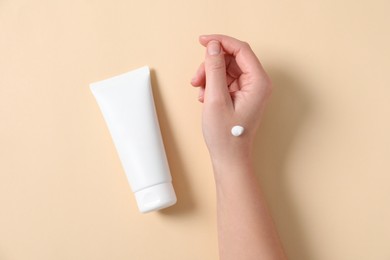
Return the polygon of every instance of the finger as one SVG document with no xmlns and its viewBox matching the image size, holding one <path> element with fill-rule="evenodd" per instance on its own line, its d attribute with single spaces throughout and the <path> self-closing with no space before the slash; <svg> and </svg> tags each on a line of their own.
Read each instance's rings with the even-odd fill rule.
<svg viewBox="0 0 390 260">
<path fill-rule="evenodd" d="M 206 83 L 205 94 L 204 98 L 206 104 L 209 100 L 212 101 L 218 101 L 218 103 L 227 104 L 231 103 L 231 98 L 228 91 L 227 85 L 226 72 L 225 57 L 223 52 L 221 46 L 220 42 L 216 41 L 208 41 L 205 60 Z"/>
<path fill-rule="evenodd" d="M 206 76 L 205 71 L 204 62 L 202 62 L 194 76 L 191 81 L 191 83 L 194 87 L 205 86 L 205 80 Z"/>
<path fill-rule="evenodd" d="M 204 97 L 205 89 L 204 87 L 200 87 L 199 90 L 198 101 L 202 103 L 204 102 Z"/>
<path fill-rule="evenodd" d="M 235 57 L 237 64 L 243 73 L 252 73 L 253 75 L 257 75 L 259 71 L 264 75 L 266 75 L 259 61 L 254 53 L 248 44 L 237 39 L 228 36 L 222 35 L 215 34 L 211 35 L 203 35 L 199 37 L 199 40 L 202 45 L 205 46 L 211 41 L 215 41 L 215 40 L 220 42 L 225 52 Z"/>
<path fill-rule="evenodd" d="M 233 56 L 226 54 L 225 55 L 226 70 L 227 76 L 227 80 L 228 80 L 227 84 L 230 85 L 231 82 L 242 74 L 242 72 L 238 66 Z M 195 87 L 205 86 L 206 76 L 205 71 L 204 62 L 202 62 L 196 72 L 194 76 L 191 80 L 191 85 Z"/>
<path fill-rule="evenodd" d="M 229 91 L 230 93 L 235 92 L 240 90 L 240 88 L 238 84 L 237 80 L 233 81 L 229 86 Z"/>
<path fill-rule="evenodd" d="M 227 84 L 229 87 L 231 83 L 237 79 L 232 77 L 228 74 L 226 76 L 227 80 Z"/>
<path fill-rule="evenodd" d="M 239 78 L 242 73 L 242 72 L 237 63 L 234 57 L 230 55 L 225 55 L 226 67 L 227 67 L 226 71 L 228 76 L 230 76 L 233 78 Z"/>
</svg>

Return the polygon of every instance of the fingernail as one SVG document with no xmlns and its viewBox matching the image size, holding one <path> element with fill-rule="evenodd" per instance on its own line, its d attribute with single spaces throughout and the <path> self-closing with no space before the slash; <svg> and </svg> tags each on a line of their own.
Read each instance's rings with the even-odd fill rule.
<svg viewBox="0 0 390 260">
<path fill-rule="evenodd" d="M 214 56 L 220 54 L 221 50 L 221 47 L 219 42 L 214 40 L 212 41 L 210 41 L 207 46 L 207 50 L 208 54 Z"/>
</svg>

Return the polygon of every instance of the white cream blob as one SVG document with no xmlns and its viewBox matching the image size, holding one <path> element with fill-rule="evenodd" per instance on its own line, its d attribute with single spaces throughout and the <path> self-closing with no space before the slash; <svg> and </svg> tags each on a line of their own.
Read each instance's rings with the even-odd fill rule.
<svg viewBox="0 0 390 260">
<path fill-rule="evenodd" d="M 244 127 L 243 127 L 239 125 L 235 125 L 237 126 L 233 126 L 231 130 L 231 134 L 236 137 L 240 136 L 242 135 L 244 131 Z"/>
</svg>

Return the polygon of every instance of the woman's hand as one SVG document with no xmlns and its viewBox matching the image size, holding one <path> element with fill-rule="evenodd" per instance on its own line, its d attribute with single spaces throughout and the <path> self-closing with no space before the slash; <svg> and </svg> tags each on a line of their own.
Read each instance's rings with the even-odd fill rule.
<svg viewBox="0 0 390 260">
<path fill-rule="evenodd" d="M 207 48 L 204 64 L 202 63 L 191 82 L 193 86 L 200 87 L 199 100 L 204 103 L 202 124 L 204 137 L 211 156 L 214 162 L 228 160 L 233 158 L 250 157 L 253 142 L 260 120 L 263 109 L 267 98 L 271 92 L 271 82 L 258 59 L 248 44 L 228 36 L 220 35 L 206 35 L 199 38 L 200 43 Z M 236 125 L 242 125 L 245 129 L 244 133 L 238 137 L 234 137 L 231 133 L 231 128 Z"/>
</svg>

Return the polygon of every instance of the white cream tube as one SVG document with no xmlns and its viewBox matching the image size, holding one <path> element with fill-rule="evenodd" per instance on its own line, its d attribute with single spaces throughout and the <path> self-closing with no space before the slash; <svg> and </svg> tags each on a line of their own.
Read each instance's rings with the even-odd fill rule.
<svg viewBox="0 0 390 260">
<path fill-rule="evenodd" d="M 176 203 L 176 196 L 172 184 L 172 179 L 170 174 L 157 117 L 155 109 L 150 79 L 150 69 L 146 66 L 99 82 L 91 83 L 90 87 L 96 99 L 105 120 L 131 187 L 135 195 L 139 210 L 144 213 L 168 207 Z"/>
</svg>

